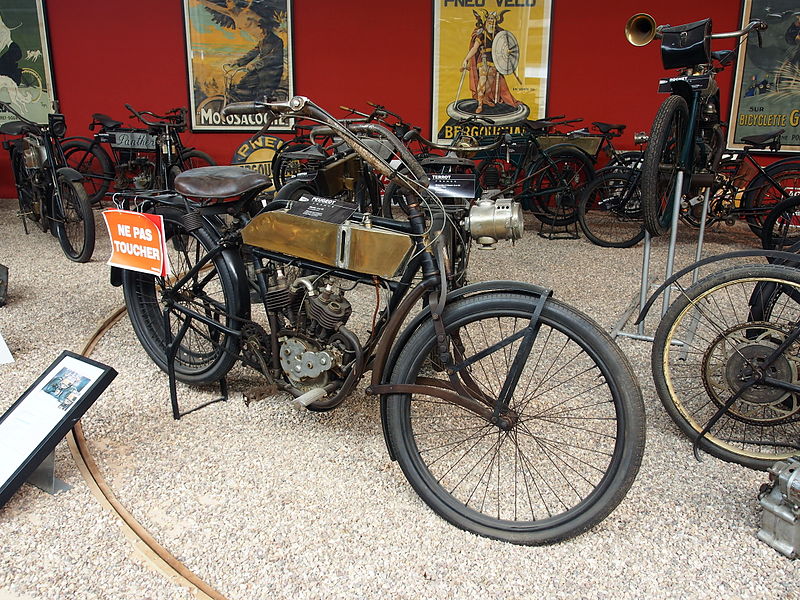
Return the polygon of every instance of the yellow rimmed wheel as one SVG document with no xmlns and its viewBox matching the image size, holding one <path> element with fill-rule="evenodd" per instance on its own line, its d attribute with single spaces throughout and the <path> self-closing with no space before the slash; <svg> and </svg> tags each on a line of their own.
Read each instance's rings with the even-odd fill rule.
<svg viewBox="0 0 800 600">
<path fill-rule="evenodd" d="M 694 441 L 703 433 L 698 446 L 718 458 L 756 469 L 767 469 L 776 461 L 798 454 L 800 450 L 800 271 L 790 267 L 775 265 L 743 265 L 717 272 L 701 280 L 680 295 L 663 317 L 654 339 L 652 367 L 656 388 L 667 412 L 684 434 Z"/>
</svg>

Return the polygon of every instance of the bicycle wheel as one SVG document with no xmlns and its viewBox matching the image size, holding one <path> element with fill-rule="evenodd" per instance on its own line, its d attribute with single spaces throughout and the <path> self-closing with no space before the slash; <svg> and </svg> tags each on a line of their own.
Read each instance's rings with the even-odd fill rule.
<svg viewBox="0 0 800 600">
<path fill-rule="evenodd" d="M 582 151 L 565 147 L 544 151 L 550 157 L 541 159 L 527 172 L 531 174 L 541 170 L 537 175 L 527 180 L 524 185 L 527 202 L 535 217 L 545 224 L 555 227 L 570 225 L 577 220 L 577 207 L 583 188 L 594 179 L 594 169 L 590 160 Z"/>
<path fill-rule="evenodd" d="M 99 203 L 108 191 L 114 179 L 114 169 L 111 159 L 102 147 L 95 143 L 80 139 L 71 139 L 60 143 L 68 165 L 82 174 L 84 178 L 82 183 L 86 191 L 89 200 L 91 204 Z"/>
<path fill-rule="evenodd" d="M 305 194 L 318 195 L 318 193 L 314 182 L 299 180 L 291 180 L 276 191 L 274 197 L 277 200 L 296 200 Z"/>
<path fill-rule="evenodd" d="M 58 182 L 61 201 L 61 214 L 59 214 L 58 203 L 54 202 L 55 212 L 53 216 L 54 226 L 58 238 L 63 251 L 68 258 L 75 262 L 84 263 L 89 261 L 93 253 L 95 245 L 95 228 L 94 215 L 86 191 L 80 182 L 72 181 L 63 175 L 58 175 Z"/>
<path fill-rule="evenodd" d="M 773 208 L 788 197 L 783 192 L 791 196 L 800 196 L 800 163 L 784 163 L 772 170 L 766 169 L 777 185 L 773 185 L 766 177 L 760 175 L 753 180 L 746 190 L 743 196 L 743 202 L 748 224 L 753 232 L 757 235 L 761 235 L 764 222 Z"/>
<path fill-rule="evenodd" d="M 598 246 L 624 248 L 633 246 L 643 239 L 644 235 L 639 178 L 637 173 L 619 168 L 605 173 L 590 183 L 583 192 L 578 208 L 578 220 L 582 230 L 589 240 Z"/>
<path fill-rule="evenodd" d="M 762 247 L 767 250 L 782 250 L 800 241 L 800 194 L 786 199 L 777 204 L 769 213 L 762 225 L 761 231 Z"/>
<path fill-rule="evenodd" d="M 197 150 L 190 150 L 182 153 L 180 158 L 182 163 L 182 170 L 187 170 L 200 167 L 209 166 L 214 166 L 217 164 L 211 156 L 204 152 Z"/>
<path fill-rule="evenodd" d="M 640 151 L 624 151 L 617 154 L 614 160 L 610 161 L 608 166 L 619 167 L 626 167 L 630 168 L 641 169 L 643 160 L 644 152 Z"/>
<path fill-rule="evenodd" d="M 795 341 L 773 359 L 769 359 L 800 323 L 800 272 L 790 267 L 774 265 L 743 265 L 717 272 L 699 281 L 678 297 L 663 317 L 654 339 L 652 368 L 656 389 L 668 413 L 681 431 L 694 441 L 711 424 L 710 430 L 699 443 L 701 448 L 718 458 L 756 469 L 766 469 L 777 461 L 796 454 L 800 448 L 800 394 L 796 391 L 800 383 L 800 359 Z M 722 414 L 715 423 L 710 422 L 718 413 Z M 738 393 L 732 404 L 725 406 Z"/>
<path fill-rule="evenodd" d="M 183 213 L 173 208 L 157 207 L 156 212 L 164 217 L 167 252 L 174 276 L 166 279 L 149 274 L 126 270 L 123 274 L 123 292 L 132 326 L 145 351 L 162 370 L 167 371 L 164 313 L 167 308 L 163 298 L 165 292 L 173 295 L 176 303 L 195 311 L 233 330 L 241 329 L 243 317 L 248 314 L 247 298 L 238 293 L 229 270 L 221 256 L 215 258 L 180 290 L 171 287 L 173 282 L 199 261 L 214 245 L 213 237 L 203 228 L 188 232 L 183 225 Z M 174 363 L 176 378 L 185 383 L 200 385 L 216 382 L 224 376 L 236 362 L 238 351 L 237 337 L 219 331 L 211 326 L 173 310 L 170 313 L 170 340 L 184 327 L 188 328 L 176 353 Z"/>
<path fill-rule="evenodd" d="M 311 146 L 310 142 L 288 142 L 279 147 L 272 160 L 272 176 L 274 188 L 279 189 L 283 186 L 293 177 L 298 174 L 307 170 L 306 166 L 306 162 L 299 159 L 289 159 L 284 156 L 285 153 L 299 151 L 307 148 Z"/>
<path fill-rule="evenodd" d="M 673 199 L 682 146 L 686 135 L 688 120 L 688 108 L 685 100 L 681 96 L 673 95 L 665 100 L 660 107 L 654 120 L 649 142 L 644 154 L 641 181 L 641 190 L 644 224 L 646 229 L 654 236 L 663 235 L 671 226 Z"/>
<path fill-rule="evenodd" d="M 418 394 L 394 394 L 387 397 L 386 428 L 390 449 L 417 494 L 441 517 L 460 528 L 491 538 L 527 545 L 551 543 L 578 535 L 602 521 L 621 501 L 636 476 L 644 448 L 645 416 L 639 387 L 623 354 L 604 331 L 582 314 L 557 301 L 547 300 L 541 314 L 539 331 L 509 406 L 510 426 L 505 431 L 471 411 L 442 399 Z M 462 362 L 529 326 L 535 302 L 529 297 L 512 293 L 493 293 L 460 300 L 448 306 L 444 316 L 446 329 L 452 340 L 456 363 Z M 399 355 L 390 379 L 393 384 L 432 384 L 453 390 L 445 373 L 431 361 L 437 335 L 430 320 L 411 336 Z M 519 339 L 459 371 L 461 382 L 490 407 L 494 405 L 520 344 Z"/>
</svg>

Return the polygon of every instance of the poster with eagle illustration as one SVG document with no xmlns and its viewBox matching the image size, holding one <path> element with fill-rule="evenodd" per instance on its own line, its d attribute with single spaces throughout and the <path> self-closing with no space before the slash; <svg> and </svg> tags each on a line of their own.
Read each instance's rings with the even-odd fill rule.
<svg viewBox="0 0 800 600">
<path fill-rule="evenodd" d="M 240 131 L 256 131 L 264 125 L 264 115 L 235 115 L 223 116 L 222 110 L 227 104 L 272 98 L 285 99 L 293 95 L 293 81 L 291 43 L 291 0 L 184 0 L 184 6 L 192 124 L 193 130 Z M 287 124 L 276 123 L 270 131 L 288 130 Z"/>
</svg>

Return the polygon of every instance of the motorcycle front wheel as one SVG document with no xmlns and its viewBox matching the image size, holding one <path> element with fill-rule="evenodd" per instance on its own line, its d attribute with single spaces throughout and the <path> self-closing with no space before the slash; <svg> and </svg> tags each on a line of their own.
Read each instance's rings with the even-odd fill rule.
<svg viewBox="0 0 800 600">
<path fill-rule="evenodd" d="M 85 189 L 81 183 L 69 179 L 63 175 L 58 175 L 58 182 L 61 201 L 61 214 L 59 214 L 58 202 L 54 202 L 54 227 L 63 251 L 68 258 L 75 262 L 84 263 L 90 261 L 95 245 L 95 229 L 94 214 Z"/>
<path fill-rule="evenodd" d="M 511 425 L 503 429 L 478 414 L 446 400 L 422 394 L 391 394 L 387 399 L 385 419 L 389 447 L 413 488 L 435 513 L 458 527 L 486 537 L 524 545 L 548 544 L 576 536 L 602 521 L 622 500 L 636 476 L 644 450 L 645 418 L 640 388 L 624 356 L 608 335 L 586 316 L 557 301 L 548 299 L 541 312 L 540 327 L 508 406 Z M 515 293 L 492 293 L 464 299 L 447 306 L 444 317 L 456 364 L 474 361 L 457 372 L 461 384 L 488 407 L 494 406 L 522 340 L 485 352 L 529 326 L 536 299 Z M 432 320 L 426 322 L 411 337 L 399 355 L 389 382 L 395 384 L 421 384 L 454 389 L 434 354 L 437 339 Z"/>
</svg>

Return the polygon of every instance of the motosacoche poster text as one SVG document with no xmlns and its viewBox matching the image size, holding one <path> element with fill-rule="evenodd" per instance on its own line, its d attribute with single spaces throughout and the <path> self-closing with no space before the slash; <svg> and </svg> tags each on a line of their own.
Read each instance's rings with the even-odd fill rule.
<svg viewBox="0 0 800 600">
<path fill-rule="evenodd" d="M 264 125 L 264 114 L 223 116 L 222 110 L 225 105 L 235 102 L 247 102 L 273 98 L 284 100 L 293 95 L 293 82 L 291 40 L 291 5 L 289 0 L 184 0 L 186 35 L 192 127 L 196 130 L 257 131 Z M 288 125 L 277 122 L 271 131 L 288 131 Z"/>
</svg>

